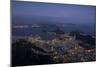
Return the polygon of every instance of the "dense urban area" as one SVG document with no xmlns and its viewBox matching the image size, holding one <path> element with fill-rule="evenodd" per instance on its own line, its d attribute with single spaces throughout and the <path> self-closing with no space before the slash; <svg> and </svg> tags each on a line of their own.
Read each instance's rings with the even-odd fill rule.
<svg viewBox="0 0 100 67">
<path fill-rule="evenodd" d="M 47 64 L 64 63 L 81 62 L 94 61 L 96 60 L 96 56 L 94 55 L 96 55 L 95 42 L 95 37 L 88 35 L 78 32 L 73 31 L 73 32 L 66 33 L 62 31 L 59 29 L 56 30 L 52 32 L 47 33 L 50 34 L 51 34 L 55 36 L 54 38 L 47 40 L 42 38 L 41 36 L 37 35 L 32 35 L 28 37 L 24 38 L 19 38 L 14 42 L 12 44 L 12 64 L 13 66 L 17 66 L 22 65 L 20 66 L 27 65 L 34 65 Z"/>
</svg>

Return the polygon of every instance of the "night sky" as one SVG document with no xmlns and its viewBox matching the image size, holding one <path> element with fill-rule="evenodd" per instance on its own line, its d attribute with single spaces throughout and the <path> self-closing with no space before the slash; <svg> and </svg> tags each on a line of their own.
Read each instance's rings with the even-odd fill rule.
<svg viewBox="0 0 100 67">
<path fill-rule="evenodd" d="M 53 22 L 58 23 L 71 23 L 78 24 L 76 23 L 81 24 L 94 24 L 96 21 L 95 16 L 96 18 L 95 14 L 96 16 L 96 7 L 94 6 L 79 5 L 63 4 L 52 4 L 48 3 L 32 2 L 26 2 L 18 1 L 20 2 L 16 1 L 13 1 L 12 4 L 12 18 L 13 22 L 11 23 L 43 23 L 43 22 L 47 23 L 51 22 L 49 23 L 55 23 Z"/>
</svg>

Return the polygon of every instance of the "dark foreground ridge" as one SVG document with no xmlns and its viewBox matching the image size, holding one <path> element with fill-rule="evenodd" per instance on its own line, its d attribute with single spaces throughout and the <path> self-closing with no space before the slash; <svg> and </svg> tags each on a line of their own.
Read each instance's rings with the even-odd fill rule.
<svg viewBox="0 0 100 67">
<path fill-rule="evenodd" d="M 30 65 L 34 65 L 47 64 L 54 63 L 54 62 L 51 58 L 50 56 L 41 54 L 38 54 L 33 51 L 32 52 L 32 48 L 37 51 L 39 51 L 44 53 L 46 52 L 42 49 L 36 46 L 35 45 L 24 40 L 19 40 L 19 42 L 14 43 L 12 47 L 13 48 L 12 53 L 12 65 L 15 66 L 19 66 Z"/>
</svg>

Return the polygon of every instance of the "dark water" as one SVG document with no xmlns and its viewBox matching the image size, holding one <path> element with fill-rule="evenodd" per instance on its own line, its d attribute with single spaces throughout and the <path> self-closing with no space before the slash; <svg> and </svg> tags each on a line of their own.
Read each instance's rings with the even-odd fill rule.
<svg viewBox="0 0 100 67">
<path fill-rule="evenodd" d="M 75 31 L 81 32 L 92 36 L 95 36 L 95 25 L 91 24 L 86 25 L 82 25 L 70 24 L 61 24 L 63 25 L 59 24 L 49 24 L 41 25 L 42 24 L 38 25 L 40 27 L 32 27 L 32 25 L 26 25 L 29 27 L 17 28 L 19 27 L 15 28 L 13 27 L 17 25 L 13 25 L 12 28 L 12 35 L 15 36 L 26 36 L 35 35 L 39 35 L 43 37 L 48 37 L 46 38 L 55 37 L 51 34 L 49 34 L 47 33 L 57 30 L 55 29 L 59 29 L 65 32 L 65 33 Z"/>
</svg>

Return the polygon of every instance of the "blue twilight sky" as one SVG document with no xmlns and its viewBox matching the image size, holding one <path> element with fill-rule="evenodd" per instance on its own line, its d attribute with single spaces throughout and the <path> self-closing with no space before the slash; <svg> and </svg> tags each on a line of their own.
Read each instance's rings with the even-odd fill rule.
<svg viewBox="0 0 100 67">
<path fill-rule="evenodd" d="M 47 23 L 51 22 L 49 23 L 55 23 L 53 22 L 58 23 L 71 23 L 78 24 L 76 23 L 81 24 L 95 24 L 96 20 L 95 18 L 96 16 L 96 7 L 94 6 L 79 5 L 65 4 L 52 4 L 48 3 L 32 2 L 27 2 L 17 1 L 13 1 L 12 4 L 12 19 L 13 23 L 30 23 L 28 24 L 33 23 L 43 23 L 43 22 Z"/>
</svg>

